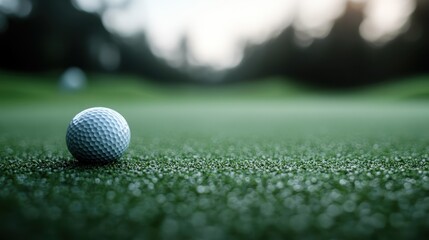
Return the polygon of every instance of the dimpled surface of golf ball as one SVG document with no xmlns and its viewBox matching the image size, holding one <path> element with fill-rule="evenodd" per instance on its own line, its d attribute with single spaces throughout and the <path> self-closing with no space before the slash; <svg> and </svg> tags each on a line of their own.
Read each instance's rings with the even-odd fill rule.
<svg viewBox="0 0 429 240">
<path fill-rule="evenodd" d="M 122 115 L 112 109 L 101 107 L 97 107 L 87 109 L 79 113 L 73 118 L 68 127 L 66 137 L 66 141 L 68 149 L 73 156 L 78 160 L 84 162 L 108 162 L 116 160 L 120 158 L 128 147 L 130 140 L 130 130 L 126 121 Z"/>
</svg>

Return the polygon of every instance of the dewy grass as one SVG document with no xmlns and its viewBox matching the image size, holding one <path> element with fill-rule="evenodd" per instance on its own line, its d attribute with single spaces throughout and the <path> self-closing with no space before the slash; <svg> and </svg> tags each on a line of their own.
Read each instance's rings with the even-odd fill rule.
<svg viewBox="0 0 429 240">
<path fill-rule="evenodd" d="M 127 99 L 117 102 L 105 96 L 52 97 L 55 101 L 26 101 L 0 104 L 0 228 L 3 238 L 57 239 L 62 238 L 92 239 L 97 238 L 229 239 L 304 238 L 322 239 L 331 238 L 345 239 L 370 238 L 412 239 L 425 238 L 429 233 L 429 109 L 426 101 L 391 102 L 332 99 L 313 99 L 300 101 L 275 99 L 260 101 L 176 101 L 167 100 L 146 102 L 140 99 Z M 84 109 L 93 106 L 111 107 L 121 113 L 128 121 L 131 131 L 131 144 L 123 159 L 112 164 L 96 165 L 81 164 L 72 158 L 65 145 L 65 135 L 68 123 L 75 114 Z"/>
<path fill-rule="evenodd" d="M 309 107 L 292 108 L 293 104 L 280 104 L 276 107 L 266 108 L 241 107 L 233 111 L 227 110 L 230 106 L 217 106 L 216 110 L 202 110 L 201 106 L 178 109 L 174 106 L 160 105 L 156 107 L 125 105 L 115 107 L 130 123 L 132 139 L 131 147 L 120 161 L 105 165 L 80 165 L 66 150 L 64 140 L 65 129 L 75 110 L 43 104 L 32 110 L 25 107 L 3 110 L 4 117 L 0 121 L 2 132 L 0 140 L 0 228 L 4 236 L 27 238 L 133 238 L 199 238 L 216 239 L 239 238 L 357 238 L 380 237 L 401 239 L 424 238 L 429 228 L 429 171 L 427 113 L 424 106 L 413 108 L 389 104 L 378 111 L 371 110 L 373 106 L 361 105 L 348 109 L 331 107 L 319 112 Z"/>
</svg>

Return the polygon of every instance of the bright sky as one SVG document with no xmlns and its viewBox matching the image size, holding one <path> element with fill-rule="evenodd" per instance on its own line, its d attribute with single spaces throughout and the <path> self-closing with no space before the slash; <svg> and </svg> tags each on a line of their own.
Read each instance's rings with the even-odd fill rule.
<svg viewBox="0 0 429 240">
<path fill-rule="evenodd" d="M 297 30 L 297 41 L 304 46 L 310 44 L 314 39 L 326 37 L 329 33 L 336 19 L 344 13 L 347 1 L 366 3 L 363 10 L 365 18 L 359 29 L 361 36 L 369 42 L 380 44 L 384 43 L 392 39 L 402 32 L 408 25 L 409 17 L 415 8 L 415 0 L 269 0 L 183 0 L 179 1 L 165 0 L 74 0 L 77 7 L 89 12 L 98 12 L 102 17 L 104 24 L 109 31 L 124 36 L 132 36 L 142 32 L 146 34 L 152 51 L 158 56 L 165 59 L 173 66 L 180 66 L 185 61 L 195 66 L 209 66 L 215 69 L 224 69 L 236 66 L 242 60 L 245 43 L 261 43 L 275 36 L 287 27 L 292 26 Z M 187 56 L 182 56 L 180 49 L 185 36 L 188 42 L 188 49 Z"/>
</svg>

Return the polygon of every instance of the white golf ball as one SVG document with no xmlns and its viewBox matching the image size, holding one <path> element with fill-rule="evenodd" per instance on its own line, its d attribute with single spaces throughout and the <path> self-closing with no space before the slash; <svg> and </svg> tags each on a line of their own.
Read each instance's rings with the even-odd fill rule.
<svg viewBox="0 0 429 240">
<path fill-rule="evenodd" d="M 66 141 L 68 149 L 70 152 L 77 160 L 85 162 L 107 162 L 116 160 L 120 158 L 128 147 L 130 140 L 130 130 L 126 121 L 122 115 L 112 109 L 101 107 L 93 107 L 85 110 L 79 113 L 73 118 L 68 127 L 66 137 Z"/>
</svg>

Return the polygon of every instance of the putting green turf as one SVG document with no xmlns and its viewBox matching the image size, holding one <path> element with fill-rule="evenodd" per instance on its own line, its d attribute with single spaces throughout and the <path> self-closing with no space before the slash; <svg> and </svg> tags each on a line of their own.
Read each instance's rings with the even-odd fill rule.
<svg viewBox="0 0 429 240">
<path fill-rule="evenodd" d="M 427 101 L 383 101 L 337 98 L 231 100 L 223 101 L 200 99 L 177 101 L 173 98 L 157 101 L 124 96 L 111 99 L 105 95 L 80 97 L 71 95 L 63 97 L 54 94 L 49 99 L 23 100 L 16 103 L 6 101 L 0 105 L 0 232 L 6 237 L 39 239 L 75 238 L 84 239 L 105 238 L 223 239 L 238 238 L 256 239 L 265 238 L 379 238 L 408 239 L 423 238 L 429 234 L 429 106 Z M 106 165 L 83 165 L 72 159 L 66 149 L 64 137 L 68 123 L 76 113 L 87 107 L 102 105 L 113 108 L 122 113 L 130 124 L 132 141 L 129 149 L 120 161 Z"/>
</svg>

